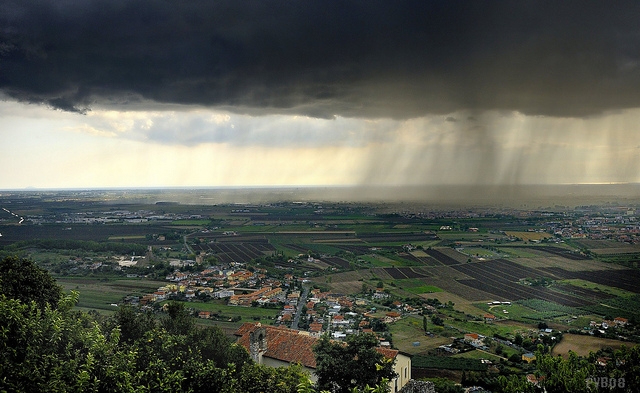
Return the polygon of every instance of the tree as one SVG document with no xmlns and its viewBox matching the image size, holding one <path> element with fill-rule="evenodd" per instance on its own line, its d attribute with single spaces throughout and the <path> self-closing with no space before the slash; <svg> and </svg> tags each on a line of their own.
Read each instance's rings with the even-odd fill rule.
<svg viewBox="0 0 640 393">
<path fill-rule="evenodd" d="M 168 316 L 168 318 L 163 319 L 161 324 L 169 333 L 176 334 L 187 334 L 193 330 L 195 326 L 195 321 L 194 319 L 185 308 L 184 303 L 172 301 L 166 304 L 166 309 Z"/>
<path fill-rule="evenodd" d="M 387 358 L 376 349 L 378 342 L 374 334 L 359 334 L 348 336 L 346 342 L 331 341 L 328 335 L 324 335 L 314 346 L 314 352 L 316 359 L 316 374 L 318 378 L 318 385 L 319 389 L 334 390 L 340 393 L 347 393 L 354 388 L 363 389 L 366 385 L 373 386 L 378 385 L 384 378 L 391 380 L 397 376 L 393 369 L 394 359 Z"/>
<path fill-rule="evenodd" d="M 498 382 L 500 386 L 500 391 L 507 393 L 516 393 L 514 392 L 523 393 L 537 393 L 538 391 L 535 385 L 529 382 L 524 378 L 519 376 L 513 375 L 506 376 L 502 375 L 498 377 Z"/>
<path fill-rule="evenodd" d="M 523 342 L 524 341 L 523 336 L 518 333 L 515 335 L 514 344 L 515 344 L 519 346 L 522 346 Z"/>
<path fill-rule="evenodd" d="M 594 392 L 598 389 L 588 385 L 587 380 L 595 374 L 596 370 L 595 364 L 590 362 L 585 358 L 579 356 L 575 353 L 569 350 L 568 360 L 558 356 L 553 356 L 542 351 L 542 346 L 538 346 L 538 350 L 536 353 L 536 363 L 539 373 L 545 376 L 541 386 L 549 393 L 560 392 Z"/>
<path fill-rule="evenodd" d="M 119 336 L 117 329 L 107 338 L 98 324 L 91 322 L 87 314 L 72 312 L 71 308 L 77 303 L 77 292 L 61 299 L 57 309 L 46 307 L 42 310 L 34 303 L 25 303 L 0 295 L 0 376 L 0 391 L 22 391 L 26 392 L 47 391 L 67 392 L 96 391 L 108 392 L 113 391 L 131 391 L 131 374 L 134 370 L 134 363 L 130 351 L 121 352 L 117 347 Z"/>
<path fill-rule="evenodd" d="M 245 393 L 261 393 L 265 392 L 274 393 L 297 393 L 299 385 L 303 384 L 309 378 L 308 374 L 304 372 L 301 366 L 296 364 L 288 367 L 279 367 L 275 368 L 259 364 L 252 363 L 244 366 L 243 371 L 238 379 L 239 391 Z"/>
<path fill-rule="evenodd" d="M 444 326 L 444 321 L 439 316 L 434 314 L 434 315 L 431 316 L 432 323 L 435 325 L 440 326 Z"/>
<path fill-rule="evenodd" d="M 434 383 L 435 391 L 439 393 L 463 393 L 464 389 L 459 385 L 452 381 L 446 378 L 436 377 L 434 378 L 427 378 L 426 380 Z"/>
<path fill-rule="evenodd" d="M 0 293 L 11 299 L 15 299 L 25 303 L 29 303 L 33 300 L 42 310 L 48 303 L 52 308 L 56 308 L 62 295 L 62 289 L 49 274 L 47 271 L 40 268 L 33 262 L 27 259 L 13 256 L 6 257 L 0 261 Z"/>
<path fill-rule="evenodd" d="M 115 313 L 112 318 L 107 324 L 107 328 L 111 328 L 118 326 L 120 330 L 121 341 L 130 344 L 144 336 L 146 332 L 150 331 L 156 327 L 156 321 L 154 316 L 150 313 L 136 311 L 131 305 L 121 305 Z"/>
<path fill-rule="evenodd" d="M 192 350 L 198 351 L 203 361 L 210 360 L 214 361 L 216 367 L 224 368 L 230 363 L 235 365 L 236 371 L 240 371 L 244 365 L 251 362 L 250 354 L 240 345 L 232 345 L 232 340 L 217 326 L 198 329 L 193 329 L 188 336 L 189 337 L 187 341 L 191 343 L 190 348 Z"/>
<path fill-rule="evenodd" d="M 512 362 L 517 364 L 522 362 L 522 358 L 521 354 L 517 353 L 513 353 L 515 354 L 510 355 L 508 359 L 508 361 Z"/>
<path fill-rule="evenodd" d="M 428 320 L 426 316 L 427 315 L 423 316 L 423 329 L 425 333 L 425 335 L 428 330 Z"/>
</svg>

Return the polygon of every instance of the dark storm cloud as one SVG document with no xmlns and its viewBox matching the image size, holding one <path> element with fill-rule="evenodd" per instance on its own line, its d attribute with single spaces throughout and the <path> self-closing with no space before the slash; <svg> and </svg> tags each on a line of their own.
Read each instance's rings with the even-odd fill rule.
<svg viewBox="0 0 640 393">
<path fill-rule="evenodd" d="M 58 109 L 80 111 L 95 105 L 122 105 L 133 102 L 164 103 L 213 106 L 250 114 L 285 113 L 324 117 L 343 116 L 404 118 L 463 110 L 515 110 L 530 114 L 558 116 L 583 116 L 640 105 L 640 35 L 638 2 L 550 1 L 546 2 L 368 1 L 266 1 L 59 0 L 43 1 L 7 0 L 0 2 L 0 89 L 15 100 L 45 103 Z"/>
</svg>

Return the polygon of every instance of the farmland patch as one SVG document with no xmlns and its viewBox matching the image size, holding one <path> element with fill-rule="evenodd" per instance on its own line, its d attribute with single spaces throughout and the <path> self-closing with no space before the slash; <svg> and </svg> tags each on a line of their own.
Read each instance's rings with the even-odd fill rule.
<svg viewBox="0 0 640 393">
<path fill-rule="evenodd" d="M 623 346 L 627 346 L 632 345 L 632 343 L 616 340 L 583 335 L 569 334 L 564 334 L 562 341 L 553 347 L 552 354 L 554 356 L 560 355 L 567 358 L 570 350 L 581 356 L 588 356 L 590 352 L 595 352 L 604 348 L 610 348 L 617 349 Z"/>
<path fill-rule="evenodd" d="M 505 234 L 508 236 L 522 239 L 524 241 L 539 241 L 548 238 L 552 237 L 550 234 L 542 232 L 517 231 L 505 231 Z"/>
</svg>

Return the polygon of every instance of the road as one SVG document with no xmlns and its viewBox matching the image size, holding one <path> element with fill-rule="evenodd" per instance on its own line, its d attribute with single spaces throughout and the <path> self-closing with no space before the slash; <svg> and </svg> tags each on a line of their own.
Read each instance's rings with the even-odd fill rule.
<svg viewBox="0 0 640 393">
<path fill-rule="evenodd" d="M 184 245 L 189 255 L 190 254 L 195 254 L 193 250 L 189 245 L 187 242 L 187 239 L 188 235 L 183 235 Z"/>
<path fill-rule="evenodd" d="M 303 290 L 300 297 L 298 301 L 296 313 L 293 320 L 291 327 L 291 329 L 298 329 L 298 325 L 300 317 L 302 313 L 303 308 L 306 304 L 306 301 L 309 290 L 309 286 L 303 284 Z"/>
</svg>

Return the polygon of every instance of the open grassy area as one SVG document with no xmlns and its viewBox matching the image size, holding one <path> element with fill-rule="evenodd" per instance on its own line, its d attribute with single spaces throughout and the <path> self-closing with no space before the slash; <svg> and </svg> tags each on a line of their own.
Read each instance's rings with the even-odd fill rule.
<svg viewBox="0 0 640 393">
<path fill-rule="evenodd" d="M 109 240 L 129 240 L 140 239 L 144 239 L 147 237 L 144 235 L 129 235 L 127 236 L 110 236 L 106 239 Z"/>
<path fill-rule="evenodd" d="M 388 267 L 399 266 L 400 264 L 396 261 L 385 256 L 376 254 L 367 255 L 359 256 L 360 259 L 364 259 L 369 262 L 370 262 L 373 267 Z"/>
<path fill-rule="evenodd" d="M 554 346 L 552 353 L 553 356 L 560 355 L 567 358 L 569 351 L 572 351 L 581 356 L 587 356 L 590 352 L 594 352 L 600 349 L 609 347 L 612 348 L 617 349 L 624 345 L 635 345 L 632 343 L 616 340 L 604 338 L 600 338 L 586 335 L 564 334 L 561 342 Z"/>
<path fill-rule="evenodd" d="M 550 234 L 542 232 L 517 231 L 505 231 L 506 235 L 522 239 L 524 241 L 528 241 L 532 240 L 537 241 L 552 237 Z"/>
<path fill-rule="evenodd" d="M 438 346 L 451 343 L 451 339 L 437 336 L 433 337 L 425 336 L 422 326 L 422 316 L 416 315 L 412 315 L 388 325 L 393 336 L 393 343 L 396 348 L 411 354 L 415 354 L 427 351 L 429 349 L 437 348 Z M 412 344 L 416 342 L 420 343 L 417 347 Z M 429 320 L 429 329 L 432 325 Z"/>
<path fill-rule="evenodd" d="M 500 255 L 490 250 L 478 247 L 465 247 L 459 250 L 459 251 L 464 254 L 472 257 L 489 259 L 494 258 L 498 258 Z"/>
<path fill-rule="evenodd" d="M 487 359 L 497 363 L 502 359 L 500 356 L 484 351 L 476 350 L 471 351 L 453 355 L 452 357 L 456 358 L 479 359 Z"/>
<path fill-rule="evenodd" d="M 215 302 L 185 302 L 185 306 L 203 311 L 219 312 L 225 315 L 237 315 L 242 317 L 249 318 L 256 316 L 265 317 L 273 317 L 277 316 L 280 310 L 278 309 L 270 309 L 258 307 L 252 307 L 230 306 L 216 300 Z"/>
<path fill-rule="evenodd" d="M 58 284 L 62 285 L 66 292 L 73 290 L 79 292 L 79 301 L 76 307 L 83 308 L 105 310 L 109 311 L 115 308 L 110 304 L 120 304 L 125 296 L 132 295 L 141 296 L 148 293 L 154 292 L 157 288 L 167 283 L 160 281 L 151 281 L 135 279 L 116 279 L 110 280 L 86 278 L 57 278 Z"/>
<path fill-rule="evenodd" d="M 497 246 L 501 253 L 511 258 L 515 258 L 519 257 L 524 258 L 534 258 L 539 256 L 529 251 L 525 248 L 515 247 L 503 247 Z"/>
<path fill-rule="evenodd" d="M 431 285 L 424 285 L 420 286 L 407 288 L 404 289 L 407 290 L 407 291 L 417 295 L 421 294 L 430 293 L 442 292 L 443 291 L 441 288 Z"/>
<path fill-rule="evenodd" d="M 517 303 L 513 303 L 510 305 L 489 305 L 486 303 L 474 303 L 475 306 L 492 314 L 501 319 L 508 319 L 512 320 L 531 323 L 534 319 L 538 317 L 536 311 L 530 308 Z M 507 314 L 503 312 L 507 310 Z"/>
<path fill-rule="evenodd" d="M 520 329 L 520 327 L 498 323 L 487 323 L 480 321 L 469 321 L 463 320 L 447 319 L 445 322 L 445 326 L 449 326 L 460 332 L 460 334 L 465 333 L 477 333 L 482 335 L 491 337 L 497 334 L 504 336 L 514 334 L 514 332 Z"/>
<path fill-rule="evenodd" d="M 631 292 L 618 288 L 607 286 L 601 284 L 597 284 L 592 282 L 579 279 L 571 279 L 565 280 L 559 282 L 571 284 L 577 287 L 589 289 L 611 294 L 615 296 L 620 296 L 625 297 L 634 295 Z"/>
</svg>

